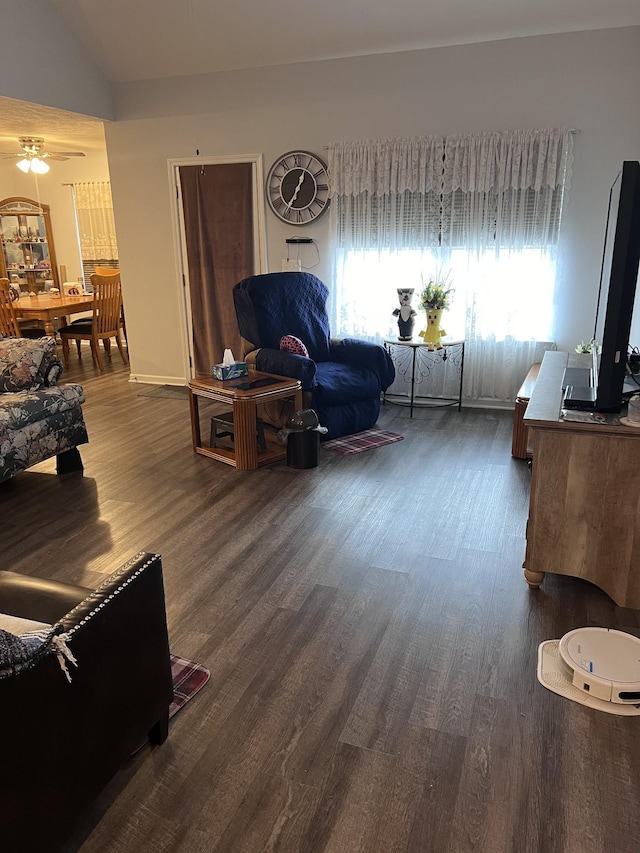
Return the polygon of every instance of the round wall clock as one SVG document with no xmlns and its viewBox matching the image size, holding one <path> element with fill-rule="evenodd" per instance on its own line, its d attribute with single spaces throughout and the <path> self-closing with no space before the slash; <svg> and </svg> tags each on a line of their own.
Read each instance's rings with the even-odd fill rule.
<svg viewBox="0 0 640 853">
<path fill-rule="evenodd" d="M 328 207 L 328 178 L 326 164 L 313 153 L 302 151 L 290 151 L 276 160 L 269 171 L 266 184 L 267 198 L 270 206 L 275 215 L 284 222 L 295 225 L 305 225 L 317 219 Z"/>
</svg>

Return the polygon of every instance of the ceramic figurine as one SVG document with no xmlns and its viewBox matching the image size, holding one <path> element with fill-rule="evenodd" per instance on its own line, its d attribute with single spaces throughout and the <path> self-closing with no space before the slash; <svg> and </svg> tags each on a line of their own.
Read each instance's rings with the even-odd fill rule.
<svg viewBox="0 0 640 853">
<path fill-rule="evenodd" d="M 427 346 L 428 351 L 433 351 L 442 349 L 441 338 L 446 336 L 446 331 L 440 326 L 441 318 L 443 311 L 439 309 L 433 309 L 426 312 L 427 320 L 427 325 L 426 329 L 420 332 L 419 335 Z"/>
<path fill-rule="evenodd" d="M 399 340 L 404 341 L 412 340 L 415 319 L 417 312 L 411 307 L 411 303 L 414 292 L 414 288 L 398 288 L 397 291 L 401 308 L 397 308 L 393 311 L 393 315 L 398 318 Z"/>
</svg>

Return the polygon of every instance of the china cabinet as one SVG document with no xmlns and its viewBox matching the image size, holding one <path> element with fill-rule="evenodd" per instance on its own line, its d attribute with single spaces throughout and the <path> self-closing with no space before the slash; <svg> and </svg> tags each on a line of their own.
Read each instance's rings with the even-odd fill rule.
<svg viewBox="0 0 640 853">
<path fill-rule="evenodd" d="M 49 206 L 27 198 L 19 197 L 13 197 L 0 200 L 0 240 L 2 251 L 0 255 L 0 277 L 6 277 L 24 293 L 44 291 L 53 286 L 60 288 L 51 226 Z"/>
</svg>

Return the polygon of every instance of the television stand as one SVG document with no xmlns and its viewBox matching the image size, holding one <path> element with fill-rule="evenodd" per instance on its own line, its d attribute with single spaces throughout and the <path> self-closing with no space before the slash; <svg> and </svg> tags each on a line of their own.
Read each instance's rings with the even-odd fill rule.
<svg viewBox="0 0 640 853">
<path fill-rule="evenodd" d="M 608 416 L 600 422 L 584 413 L 585 422 L 564 420 L 560 417 L 563 398 L 562 377 L 569 355 L 553 351 L 545 354 L 524 418 L 524 424 L 528 427 L 533 459 L 524 574 L 529 587 L 539 587 L 547 572 L 581 578 L 598 586 L 620 606 L 640 609 L 640 484 L 637 473 L 640 469 L 640 430 L 620 424 L 615 416 Z"/>
</svg>

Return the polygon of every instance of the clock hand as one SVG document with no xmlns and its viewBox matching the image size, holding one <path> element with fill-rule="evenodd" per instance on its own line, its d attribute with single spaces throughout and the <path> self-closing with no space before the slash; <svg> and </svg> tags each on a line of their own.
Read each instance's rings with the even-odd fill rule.
<svg viewBox="0 0 640 853">
<path fill-rule="evenodd" d="M 305 172 L 303 171 L 300 176 L 297 186 L 293 195 L 290 201 L 286 206 L 290 208 L 297 198 L 302 185 L 305 179 Z"/>
</svg>

